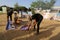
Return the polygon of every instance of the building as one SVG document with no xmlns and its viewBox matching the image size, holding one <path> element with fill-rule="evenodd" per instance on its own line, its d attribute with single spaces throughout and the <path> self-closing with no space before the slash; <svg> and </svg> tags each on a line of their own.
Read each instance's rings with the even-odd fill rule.
<svg viewBox="0 0 60 40">
<path fill-rule="evenodd" d="M 7 13 L 7 9 L 9 8 L 13 8 L 11 7 L 9 7 L 5 5 L 1 6 L 0 7 L 0 13 Z"/>
<path fill-rule="evenodd" d="M 48 10 L 42 10 L 42 12 L 40 10 L 36 9 L 35 12 L 39 12 L 40 13 L 41 12 L 41 14 L 43 15 L 44 19 L 53 19 L 53 20 L 60 20 L 60 15 L 59 15 L 60 14 L 59 12 L 60 12 L 60 6 L 53 6 L 51 9 L 48 9 Z M 57 14 L 59 14 L 57 15 Z M 58 15 L 59 15 L 59 16 Z"/>
<path fill-rule="evenodd" d="M 54 6 L 50 9 L 55 10 L 59 12 L 60 12 L 60 6 Z"/>
</svg>

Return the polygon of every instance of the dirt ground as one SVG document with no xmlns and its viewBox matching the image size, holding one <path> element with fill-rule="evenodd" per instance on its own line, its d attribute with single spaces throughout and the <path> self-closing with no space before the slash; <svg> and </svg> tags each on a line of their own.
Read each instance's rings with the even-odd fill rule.
<svg viewBox="0 0 60 40">
<path fill-rule="evenodd" d="M 18 27 L 17 31 L 16 29 L 14 30 L 6 30 L 6 22 L 7 24 L 6 19 L 6 14 L 2 14 L 1 16 L 0 14 L 0 40 L 60 40 L 60 22 L 59 21 L 49 20 L 43 20 L 40 26 L 40 34 L 39 35 L 35 35 L 36 31 L 33 31 L 32 29 L 28 31 L 21 31 L 19 27 Z M 26 22 L 26 19 L 22 19 L 25 20 Z"/>
</svg>

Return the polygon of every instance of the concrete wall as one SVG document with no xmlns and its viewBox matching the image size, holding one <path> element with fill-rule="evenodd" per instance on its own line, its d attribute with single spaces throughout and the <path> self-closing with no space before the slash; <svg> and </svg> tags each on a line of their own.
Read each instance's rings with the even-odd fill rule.
<svg viewBox="0 0 60 40">
<path fill-rule="evenodd" d="M 7 8 L 6 7 L 2 7 L 2 11 L 3 13 L 7 13 Z"/>
<path fill-rule="evenodd" d="M 2 7 L 2 11 L 0 11 L 0 13 L 7 13 L 7 8 L 6 7 Z"/>
</svg>

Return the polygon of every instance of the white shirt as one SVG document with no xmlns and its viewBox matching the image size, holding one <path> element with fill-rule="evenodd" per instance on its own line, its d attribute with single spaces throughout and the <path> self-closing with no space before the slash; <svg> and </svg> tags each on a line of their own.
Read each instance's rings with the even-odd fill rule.
<svg viewBox="0 0 60 40">
<path fill-rule="evenodd" d="M 16 11 L 14 11 L 14 13 L 19 13 Z"/>
</svg>

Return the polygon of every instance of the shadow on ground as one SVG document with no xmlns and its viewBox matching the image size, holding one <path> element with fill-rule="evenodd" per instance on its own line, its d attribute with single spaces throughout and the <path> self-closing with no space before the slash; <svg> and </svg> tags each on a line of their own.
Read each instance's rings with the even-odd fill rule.
<svg viewBox="0 0 60 40">
<path fill-rule="evenodd" d="M 49 37 L 51 34 L 52 36 L 52 31 L 55 30 L 56 27 L 60 26 L 60 24 L 55 24 L 47 26 L 46 27 L 46 28 L 41 28 L 43 29 L 47 29 L 49 27 L 50 27 L 52 28 L 50 28 L 47 30 L 40 32 L 40 34 L 39 35 L 35 35 L 35 34 L 29 37 L 17 39 L 15 40 L 38 40 Z M 54 26 L 52 27 L 50 26 Z M 52 38 L 52 40 L 53 40 L 53 39 Z"/>
<path fill-rule="evenodd" d="M 60 40 L 60 33 L 55 36 L 49 39 L 50 40 Z"/>
<path fill-rule="evenodd" d="M 56 27 L 60 26 L 60 24 L 55 24 L 47 26 L 46 27 L 46 28 L 41 28 L 44 29 L 48 29 L 43 31 L 41 31 L 39 35 L 36 35 L 34 34 L 31 36 L 23 38 L 19 38 L 17 39 L 17 37 L 19 37 L 29 34 L 29 35 L 35 31 L 30 30 L 28 31 L 15 30 L 7 30 L 9 31 L 2 33 L 1 31 L 0 36 L 0 40 L 13 40 L 11 39 L 16 38 L 16 40 L 39 40 L 45 38 L 50 37 L 48 36 L 52 35 L 52 31 L 55 30 Z M 55 37 L 55 39 L 60 37 L 59 34 L 60 36 L 60 32 L 58 35 L 52 38 L 49 40 L 54 40 L 54 39 Z M 50 27 L 52 28 L 49 28 L 49 29 L 48 28 L 49 27 Z M 52 27 L 50 26 L 54 26 Z"/>
<path fill-rule="evenodd" d="M 60 26 L 60 24 L 53 24 L 51 25 L 46 26 L 39 28 L 42 29 L 47 29 L 52 26 L 56 27 Z"/>
</svg>

